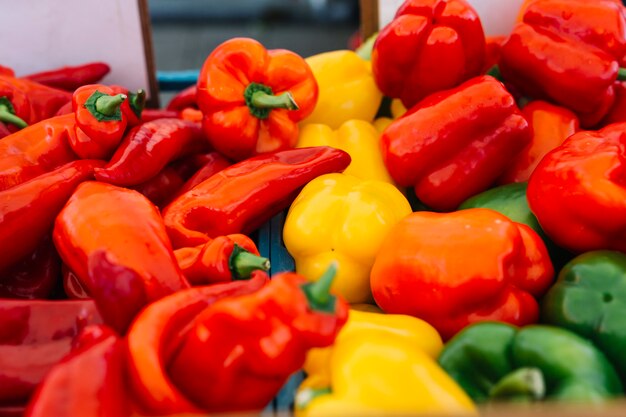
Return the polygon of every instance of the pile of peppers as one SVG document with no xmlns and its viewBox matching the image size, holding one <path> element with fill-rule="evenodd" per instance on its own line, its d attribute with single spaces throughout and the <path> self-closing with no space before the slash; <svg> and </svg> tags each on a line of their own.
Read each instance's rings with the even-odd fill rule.
<svg viewBox="0 0 626 417">
<path fill-rule="evenodd" d="M 298 416 L 337 416 L 385 413 L 475 415 L 492 403 L 570 402 L 599 405 L 624 397 L 626 384 L 626 105 L 626 7 L 618 0 L 525 0 L 511 34 L 486 38 L 479 16 L 466 0 L 405 0 L 390 23 L 356 50 L 331 51 L 305 58 L 285 49 L 268 50 L 255 39 L 233 37 L 207 55 L 196 84 L 178 93 L 164 109 L 145 109 L 146 91 L 102 83 L 110 68 L 100 61 L 25 75 L 0 67 L 0 416 L 117 417 L 262 412 L 296 372 L 305 376 L 293 394 L 292 411 Z M 294 259 L 294 270 L 275 271 L 259 248 L 259 229 L 271 221 L 275 245 Z"/>
</svg>

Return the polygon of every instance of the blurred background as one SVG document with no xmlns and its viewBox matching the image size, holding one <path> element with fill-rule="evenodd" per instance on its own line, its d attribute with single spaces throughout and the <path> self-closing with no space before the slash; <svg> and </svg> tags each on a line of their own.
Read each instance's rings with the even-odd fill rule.
<svg viewBox="0 0 626 417">
<path fill-rule="evenodd" d="M 293 51 L 304 57 L 327 51 L 347 48 L 351 37 L 357 33 L 359 26 L 359 0 L 148 0 L 152 24 L 154 52 L 157 71 L 174 71 L 199 69 L 207 56 L 216 46 L 228 39 L 240 36 L 253 38 L 259 41 L 268 49 L 285 48 Z"/>
</svg>

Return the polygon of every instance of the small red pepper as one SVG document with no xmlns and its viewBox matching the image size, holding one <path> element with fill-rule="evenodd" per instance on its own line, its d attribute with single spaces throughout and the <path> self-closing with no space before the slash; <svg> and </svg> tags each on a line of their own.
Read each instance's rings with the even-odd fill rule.
<svg viewBox="0 0 626 417">
<path fill-rule="evenodd" d="M 75 123 L 73 115 L 66 115 L 52 118 L 35 124 L 0 140 L 0 191 L 5 190 L 57 168 L 62 165 L 77 159 L 69 144 L 70 139 L 75 133 Z"/>
<path fill-rule="evenodd" d="M 122 94 L 128 97 L 122 104 L 120 108 L 127 120 L 128 126 L 131 127 L 137 126 L 143 122 L 142 117 L 146 102 L 146 93 L 144 89 L 139 89 L 135 92 L 131 92 L 127 88 L 120 86 L 114 85 L 110 86 L 114 94 Z"/>
<path fill-rule="evenodd" d="M 204 285 L 241 279 L 248 279 L 254 270 L 268 271 L 270 267 L 269 260 L 260 256 L 258 249 L 252 240 L 247 236 L 240 234 L 233 234 L 226 236 L 220 236 L 202 245 L 194 247 L 177 249 L 174 252 L 180 267 L 188 281 L 193 285 Z"/>
<path fill-rule="evenodd" d="M 535 168 L 547 153 L 561 144 L 570 136 L 579 130 L 579 121 L 574 113 L 564 108 L 542 101 L 537 100 L 531 102 L 522 108 L 522 113 L 529 122 L 533 133 L 531 141 L 513 160 L 509 161 L 508 167 L 499 179 L 500 183 L 504 184 L 514 182 L 527 182 Z"/>
<path fill-rule="evenodd" d="M 100 62 L 91 62 L 85 64 L 74 66 L 67 66 L 46 71 L 30 74 L 23 77 L 24 78 L 47 86 L 56 88 L 71 92 L 84 85 L 96 83 L 106 76 L 110 71 L 110 67 L 106 63 Z"/>
<path fill-rule="evenodd" d="M 483 67 L 485 59 L 485 37 L 478 13 L 464 0 L 406 0 L 397 11 L 393 20 L 381 30 L 374 44 L 372 55 L 372 68 L 377 85 L 385 95 L 394 98 L 400 98 L 406 108 L 410 108 L 422 99 L 435 92 L 455 87 L 472 77 L 479 75 Z"/>
<path fill-rule="evenodd" d="M 292 52 L 283 49 L 267 50 L 256 40 L 245 38 L 234 38 L 223 43 L 213 50 L 204 62 L 197 84 L 197 103 L 204 116 L 203 127 L 212 147 L 232 160 L 239 161 L 257 154 L 294 148 L 298 137 L 298 123 L 312 112 L 317 101 L 318 87 L 312 71 L 304 59 Z"/>
<path fill-rule="evenodd" d="M 89 273 L 90 262 L 97 252 L 105 251 L 109 263 L 137 274 L 141 277 L 142 288 L 149 302 L 189 286 L 178 266 L 175 258 L 160 215 L 156 207 L 138 192 L 95 181 L 80 184 L 56 219 L 53 232 L 54 242 L 63 261 L 76 275 L 89 294 L 94 296 L 107 289 L 107 285 L 114 287 L 116 283 L 106 281 L 104 268 L 101 276 L 97 277 Z M 113 278 L 117 272 L 110 271 Z M 143 306 L 135 305 L 131 307 L 139 308 Z"/>
<path fill-rule="evenodd" d="M 489 76 L 481 76 L 468 81 L 456 88 L 430 96 L 387 127 L 381 138 L 384 162 L 394 180 L 401 186 L 414 186 L 417 197 L 426 205 L 436 210 L 449 211 L 457 208 L 459 204 L 468 198 L 489 188 L 509 165 L 511 160 L 530 142 L 531 132 L 528 123 L 517 107 L 514 99 L 500 82 Z"/>
<path fill-rule="evenodd" d="M 191 327 L 183 336 L 169 364 L 169 375 L 176 386 L 197 405 L 210 412 L 260 411 L 270 402 L 284 384 L 289 376 L 303 366 L 308 348 L 330 346 L 348 317 L 348 305 L 344 300 L 328 293 L 336 270 L 332 267 L 317 281 L 311 284 L 303 276 L 293 273 L 283 273 L 274 276 L 268 285 L 253 294 L 221 299 L 198 314 Z"/>
<path fill-rule="evenodd" d="M 504 79 L 515 84 L 523 94 L 538 99 L 545 99 L 568 108 L 577 114 L 583 127 L 594 126 L 607 114 L 614 100 L 613 85 L 618 76 L 620 63 L 626 51 L 626 15 L 621 4 L 613 1 L 559 0 L 538 0 L 527 4 L 522 15 L 523 22 L 516 26 L 502 48 L 499 66 Z"/>
<path fill-rule="evenodd" d="M 0 253 L 0 271 L 18 262 L 33 252 L 53 226 L 55 219 L 78 185 L 84 181 L 93 178 L 93 171 L 95 167 L 103 165 L 102 161 L 82 160 L 69 163 L 49 173 L 43 174 L 31 180 L 7 190 L 0 192 L 0 239 L 3 249 Z"/>
<path fill-rule="evenodd" d="M 9 268 L 0 272 L 0 298 L 47 299 L 52 293 L 55 286 L 61 277 L 61 263 L 55 248 L 50 237 L 46 236 L 32 253 Z"/>
<path fill-rule="evenodd" d="M 127 336 L 128 373 L 134 399 L 139 410 L 150 415 L 167 415 L 182 413 L 200 412 L 199 408 L 183 395 L 173 383 L 168 375 L 166 367 L 175 351 L 174 348 L 180 339 L 179 333 L 188 326 L 200 312 L 220 299 L 254 293 L 264 286 L 268 281 L 267 274 L 257 270 L 251 279 L 183 290 L 150 304 L 140 313 L 132 324 Z"/>
<path fill-rule="evenodd" d="M 163 218 L 174 248 L 189 247 L 200 245 L 218 236 L 236 233 L 246 234 L 255 230 L 274 215 L 288 206 L 295 198 L 301 187 L 314 178 L 327 173 L 343 171 L 350 164 L 350 156 L 345 152 L 331 147 L 313 147 L 287 150 L 260 155 L 240 162 L 217 173 L 177 198 L 163 210 Z"/>
<path fill-rule="evenodd" d="M 98 181 L 124 186 L 130 186 L 137 185 L 148 180 L 156 175 L 170 162 L 183 156 L 203 150 L 208 147 L 201 129 L 198 124 L 177 119 L 158 119 L 136 127 L 128 133 L 106 166 L 96 170 L 95 176 Z"/>
<path fill-rule="evenodd" d="M 165 109 L 172 110 L 180 112 L 187 108 L 198 108 L 196 96 L 197 96 L 197 85 L 193 85 L 188 87 L 181 91 L 172 98 Z"/>
<path fill-rule="evenodd" d="M 124 366 L 125 362 L 123 341 L 112 332 L 104 329 L 99 339 L 92 340 L 73 351 L 49 371 L 31 399 L 26 410 L 25 417 L 34 417 L 43 416 L 70 417 L 78 416 L 85 417 L 131 417 L 130 399 L 125 384 Z"/>
<path fill-rule="evenodd" d="M 122 139 L 127 126 L 127 117 L 121 110 L 121 105 L 128 97 L 124 94 L 116 94 L 112 88 L 101 85 L 85 85 L 74 92 L 72 100 L 76 121 L 76 135 L 70 138 L 70 144 L 74 152 L 81 158 L 106 159 L 113 153 Z"/>
<path fill-rule="evenodd" d="M 626 163 L 626 122 L 607 126 L 598 131 L 582 131 L 571 136 L 561 145 L 546 155 L 541 161 L 530 178 L 527 191 L 527 197 L 529 205 L 546 234 L 559 246 L 576 253 L 580 253 L 595 250 L 613 250 L 626 251 Z"/>
</svg>

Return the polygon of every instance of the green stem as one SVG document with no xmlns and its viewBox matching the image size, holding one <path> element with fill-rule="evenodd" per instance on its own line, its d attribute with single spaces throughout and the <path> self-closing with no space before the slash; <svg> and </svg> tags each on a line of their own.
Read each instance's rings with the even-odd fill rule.
<svg viewBox="0 0 626 417">
<path fill-rule="evenodd" d="M 622 81 L 626 81 L 626 68 L 620 68 L 618 72 L 618 75 L 617 80 Z"/>
<path fill-rule="evenodd" d="M 544 378 L 540 369 L 532 367 L 524 367 L 516 370 L 506 375 L 497 383 L 492 387 L 489 393 L 489 397 L 493 400 L 504 399 L 527 400 L 534 401 L 540 400 L 544 398 L 546 393 Z"/>
<path fill-rule="evenodd" d="M 503 78 L 498 65 L 495 65 L 489 69 L 486 74 L 487 75 L 491 76 L 502 82 L 503 80 Z"/>
<path fill-rule="evenodd" d="M 12 113 L 8 107 L 4 105 L 0 105 L 0 121 L 3 122 L 15 125 L 21 129 L 28 127 L 28 124 L 22 119 L 16 115 Z"/>
<path fill-rule="evenodd" d="M 268 94 L 262 91 L 257 91 L 252 94 L 251 101 L 252 105 L 257 108 L 264 109 L 270 109 L 281 108 L 291 110 L 298 110 L 298 106 L 290 92 L 287 92 L 277 95 Z"/>
<path fill-rule="evenodd" d="M 370 61 L 373 49 L 373 47 L 379 33 L 375 33 L 369 37 L 363 44 L 356 49 L 355 53 L 365 60 Z"/>
<path fill-rule="evenodd" d="M 129 93 L 129 104 L 131 109 L 136 116 L 140 118 L 143 110 L 145 108 L 146 100 L 146 92 L 142 89 L 138 89 L 136 93 Z"/>
<path fill-rule="evenodd" d="M 235 244 L 232 252 L 229 258 L 229 268 L 235 280 L 241 280 L 250 278 L 251 274 L 256 270 L 268 271 L 270 268 L 270 263 L 268 259 L 254 254 Z"/>
<path fill-rule="evenodd" d="M 324 273 L 317 281 L 302 285 L 302 289 L 308 299 L 309 305 L 313 310 L 325 312 L 334 313 L 335 309 L 335 304 L 336 298 L 330 294 L 330 289 L 334 280 L 337 270 L 337 263 L 333 261 Z"/>
<path fill-rule="evenodd" d="M 122 103 L 126 100 L 127 96 L 123 94 L 118 94 L 113 96 L 107 95 L 102 95 L 96 99 L 95 104 L 96 111 L 104 115 L 108 116 L 112 116 L 116 114 L 119 110 Z"/>
</svg>

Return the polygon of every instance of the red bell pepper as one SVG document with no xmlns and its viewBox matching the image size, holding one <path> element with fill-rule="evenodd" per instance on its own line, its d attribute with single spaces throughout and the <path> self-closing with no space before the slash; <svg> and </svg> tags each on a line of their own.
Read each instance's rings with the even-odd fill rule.
<svg viewBox="0 0 626 417">
<path fill-rule="evenodd" d="M 253 294 L 224 298 L 209 306 L 196 317 L 188 331 L 184 334 L 168 367 L 171 379 L 182 392 L 203 409 L 212 412 L 260 411 L 270 402 L 284 384 L 289 376 L 303 366 L 308 348 L 330 346 L 348 317 L 348 304 L 343 300 L 328 293 L 336 270 L 331 269 L 315 283 L 308 282 L 303 276 L 293 273 L 283 273 L 274 276 L 268 285 Z"/>
<path fill-rule="evenodd" d="M 255 40 L 246 38 L 234 38 L 219 45 L 205 60 L 197 84 L 197 103 L 204 116 L 203 128 L 213 148 L 231 159 L 238 161 L 257 154 L 294 148 L 298 137 L 298 123 L 312 112 L 318 98 L 318 85 L 307 63 L 297 54 L 283 49 L 267 50 Z"/>
<path fill-rule="evenodd" d="M 542 158 L 550 151 L 558 146 L 570 136 L 579 130 L 579 121 L 575 114 L 564 108 L 542 101 L 537 100 L 530 103 L 522 108 L 522 113 L 529 122 L 533 133 L 531 141 L 509 164 L 506 170 L 498 180 L 503 184 L 515 182 L 527 182 L 530 176 Z"/>
<path fill-rule="evenodd" d="M 158 119 L 151 122 L 147 122 L 135 128 L 126 136 L 109 162 L 105 167 L 96 170 L 95 176 L 98 181 L 124 186 L 130 186 L 137 185 L 148 180 L 156 175 L 170 162 L 183 156 L 203 150 L 208 147 L 201 129 L 198 124 L 177 119 Z"/>
<path fill-rule="evenodd" d="M 72 352 L 50 370 L 31 399 L 26 410 L 25 417 L 47 416 L 66 417 L 80 416 L 85 417 L 131 417 L 130 399 L 125 385 L 124 366 L 124 342 L 111 331 L 103 331 L 99 339 L 92 340 Z"/>
<path fill-rule="evenodd" d="M 70 138 L 75 134 L 74 115 L 67 115 L 49 119 L 35 124 L 0 140 L 0 191 L 5 190 L 57 168 L 78 158 L 69 145 Z"/>
<path fill-rule="evenodd" d="M 372 56 L 372 68 L 377 85 L 385 95 L 394 98 L 400 98 L 406 108 L 410 108 L 422 99 L 435 92 L 455 87 L 472 77 L 479 75 L 483 69 L 485 58 L 485 37 L 479 16 L 465 0 L 406 0 L 399 8 L 393 20 L 381 30 L 374 44 Z"/>
<path fill-rule="evenodd" d="M 198 108 L 196 96 L 197 96 L 197 85 L 193 85 L 188 87 L 181 91 L 172 98 L 165 109 L 169 110 L 173 110 L 179 112 L 187 108 Z"/>
<path fill-rule="evenodd" d="M 163 218 L 174 248 L 198 246 L 218 236 L 236 233 L 248 233 L 254 231 L 273 216 L 288 206 L 295 198 L 301 187 L 317 176 L 333 172 L 343 171 L 350 164 L 350 156 L 343 151 L 328 147 L 312 147 L 295 149 L 260 155 L 235 164 L 219 172 L 178 197 L 163 210 Z"/>
<path fill-rule="evenodd" d="M 0 298 L 46 299 L 51 295 L 57 283 L 61 277 L 61 264 L 51 239 L 48 235 L 41 242 L 35 251 L 17 263 L 5 270 L 0 272 Z"/>
<path fill-rule="evenodd" d="M 91 181 L 82 184 L 76 190 L 56 219 L 53 232 L 54 241 L 61 257 L 65 263 L 75 274 L 90 295 L 95 297 L 109 290 L 113 291 L 118 282 L 108 282 L 115 279 L 119 270 L 139 275 L 141 291 L 145 295 L 145 299 L 139 297 L 136 304 L 124 307 L 137 311 L 148 301 L 152 301 L 189 286 L 178 266 L 175 258 L 160 215 L 156 207 L 138 192 L 103 183 Z M 101 268 L 99 277 L 89 272 L 92 262 L 100 251 L 104 251 L 110 267 L 105 266 Z M 131 286 L 128 291 L 135 291 L 134 283 L 126 283 Z"/>
<path fill-rule="evenodd" d="M 558 245 L 577 253 L 600 249 L 610 249 L 626 251 L 626 190 L 624 178 L 626 154 L 626 122 L 608 126 L 598 131 L 583 131 L 572 136 L 561 145 L 546 155 L 535 170 L 529 181 L 527 192 L 529 205 L 547 235 Z"/>
<path fill-rule="evenodd" d="M 52 227 L 56 217 L 79 184 L 93 177 L 93 171 L 95 167 L 103 165 L 102 161 L 82 160 L 69 163 L 49 173 L 43 174 L 31 180 L 7 190 L 0 192 L 0 242 L 3 249 L 0 253 L 0 271 L 5 269 L 19 262 L 35 250 Z"/>
<path fill-rule="evenodd" d="M 121 110 L 121 105 L 128 97 L 124 94 L 116 94 L 112 88 L 101 85 L 86 85 L 76 90 L 72 96 L 73 109 L 76 119 L 76 135 L 70 138 L 70 144 L 74 152 L 81 158 L 106 159 L 115 151 L 125 132 L 127 125 L 127 117 Z"/>
<path fill-rule="evenodd" d="M 16 128 L 23 128 L 27 124 L 33 124 L 54 116 L 59 108 L 71 100 L 71 93 L 53 88 L 28 80 L 4 75 L 0 75 L 0 121 L 10 124 L 9 129 L 14 132 Z M 12 113 L 23 121 L 20 122 L 13 117 L 7 116 L 8 113 Z"/>
<path fill-rule="evenodd" d="M 260 256 L 259 251 L 251 238 L 241 234 L 233 234 L 226 236 L 220 236 L 202 245 L 194 247 L 177 249 L 174 252 L 180 267 L 188 281 L 193 285 L 204 285 L 241 279 L 248 279 L 254 270 L 268 271 L 270 267 L 269 260 Z"/>
<path fill-rule="evenodd" d="M 430 96 L 387 127 L 381 138 L 384 162 L 390 174 L 400 186 L 414 186 L 417 197 L 428 206 L 437 210 L 452 210 L 469 197 L 489 188 L 508 166 L 511 160 L 530 142 L 531 132 L 528 123 L 517 107 L 515 101 L 500 82 L 489 76 L 482 76 L 471 80 L 454 89 Z"/>
<path fill-rule="evenodd" d="M 110 71 L 110 67 L 106 63 L 100 62 L 92 62 L 75 66 L 67 66 L 46 71 L 30 74 L 23 77 L 24 78 L 48 86 L 71 92 L 84 85 L 96 83 L 106 76 Z"/>
<path fill-rule="evenodd" d="M 388 313 L 412 315 L 428 322 L 436 328 L 444 339 L 448 339 L 469 324 L 487 320 L 503 321 L 520 326 L 536 322 L 540 316 L 536 299 L 546 291 L 552 282 L 554 271 L 544 243 L 534 231 L 524 224 L 512 222 L 506 217 L 492 210 L 479 208 L 462 210 L 450 213 L 415 212 L 399 222 L 388 234 L 377 255 L 371 273 L 371 286 L 376 304 Z"/>
<path fill-rule="evenodd" d="M 606 114 L 614 101 L 613 85 L 618 76 L 620 63 L 626 51 L 626 16 L 621 5 L 614 1 L 556 0 L 540 0 L 529 3 L 525 8 L 522 16 L 523 22 L 517 25 L 503 46 L 499 66 L 504 79 L 516 85 L 523 94 L 538 99 L 546 99 L 568 108 L 578 115 L 583 127 L 595 126 Z"/>
<path fill-rule="evenodd" d="M 256 271 L 250 280 L 238 281 L 202 287 L 196 287 L 180 291 L 151 304 L 143 310 L 132 324 L 127 336 L 128 373 L 133 396 L 139 410 L 149 415 L 167 415 L 181 413 L 200 412 L 199 408 L 183 395 L 170 379 L 166 367 L 175 351 L 174 347 L 180 339 L 179 333 L 188 326 L 201 311 L 221 298 L 238 296 L 256 292 L 267 283 L 268 277 L 264 272 Z"/>
</svg>

